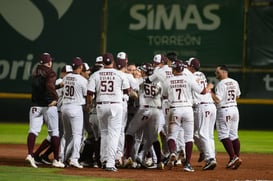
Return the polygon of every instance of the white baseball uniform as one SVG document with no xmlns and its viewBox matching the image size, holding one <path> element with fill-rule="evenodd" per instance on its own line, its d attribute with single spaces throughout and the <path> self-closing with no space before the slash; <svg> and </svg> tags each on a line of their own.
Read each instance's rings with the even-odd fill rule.
<svg viewBox="0 0 273 181">
<path fill-rule="evenodd" d="M 142 129 L 143 131 L 145 141 L 146 139 L 143 150 L 147 151 L 151 148 L 152 144 L 157 141 L 158 134 L 159 130 L 160 119 L 160 115 L 162 115 L 161 106 L 161 101 L 163 90 L 160 82 L 156 83 L 147 83 L 146 84 L 145 79 L 141 78 L 137 80 L 139 80 L 139 106 L 140 106 L 137 112 L 128 126 L 128 128 L 125 135 L 129 135 L 133 136 Z"/>
<path fill-rule="evenodd" d="M 123 156 L 124 152 L 125 134 L 125 128 L 127 124 L 128 116 L 128 102 L 129 98 L 127 94 L 126 94 L 124 95 L 123 96 L 123 103 L 122 101 L 123 109 L 122 123 L 121 134 L 119 139 L 118 148 L 117 146 L 116 160 L 120 160 Z M 137 80 L 134 78 L 132 74 L 126 73 L 121 72 L 128 81 L 130 86 L 130 89 L 134 90 L 134 91 L 139 89 L 139 86 Z"/>
<path fill-rule="evenodd" d="M 115 167 L 115 159 L 117 148 L 122 126 L 122 118 L 123 106 L 122 108 L 123 90 L 128 89 L 130 86 L 128 81 L 121 72 L 115 69 L 111 68 L 104 68 L 92 74 L 89 80 L 88 86 L 88 90 L 96 94 L 97 112 L 98 119 L 100 123 L 101 133 L 101 162 L 106 161 L 106 167 Z"/>
<path fill-rule="evenodd" d="M 204 153 L 205 157 L 205 160 L 214 159 L 215 159 L 215 153 L 214 132 L 214 128 L 216 117 L 216 108 L 213 100 L 210 93 L 205 94 L 201 94 L 194 92 L 193 91 L 194 117 L 194 140 L 200 152 Z M 192 74 L 196 77 L 196 81 L 201 87 L 205 88 L 207 85 L 207 81 L 205 76 L 202 72 L 198 71 L 197 71 Z"/>
<path fill-rule="evenodd" d="M 221 102 L 217 104 L 217 112 L 216 125 L 218 133 L 219 140 L 225 139 L 226 138 L 230 138 L 232 141 L 238 138 L 239 113 L 237 106 L 237 103 L 236 98 L 240 96 L 241 93 L 238 82 L 236 80 L 229 78 L 227 78 L 222 80 L 216 85 L 215 90 L 215 94 Z"/>
<path fill-rule="evenodd" d="M 170 106 L 170 115 L 168 131 L 168 140 L 176 141 L 177 136 L 180 129 L 182 127 L 184 131 L 184 138 L 186 146 L 186 163 L 190 162 L 192 148 L 187 149 L 187 145 L 191 145 L 193 144 L 188 144 L 193 142 L 194 121 L 192 103 L 192 91 L 199 93 L 203 92 L 203 87 L 199 86 L 196 81 L 192 81 L 192 79 L 189 75 L 183 74 L 174 76 L 167 80 L 168 90 L 167 94 Z M 176 148 L 169 146 L 170 152 L 173 153 L 176 151 Z"/>
<path fill-rule="evenodd" d="M 149 80 L 153 82 L 161 82 L 163 89 L 167 90 L 166 79 L 168 79 L 173 76 L 172 71 L 172 67 L 171 69 L 168 65 L 164 65 L 161 67 L 156 67 L 153 74 L 150 77 L 149 75 Z M 167 125 L 168 127 L 169 109 L 169 105 L 168 100 L 167 98 L 163 98 L 162 101 L 162 113 L 164 114 L 160 114 L 160 126 L 159 131 L 161 131 L 165 134 L 167 134 L 168 130 Z M 168 153 L 168 148 L 167 143 L 162 140 L 162 147 L 163 153 L 167 155 Z"/>
<path fill-rule="evenodd" d="M 64 148 L 65 152 L 65 156 L 64 160 L 69 159 L 74 162 L 77 162 L 80 157 L 80 149 L 82 140 L 83 128 L 83 112 L 82 107 L 85 103 L 85 97 L 87 94 L 87 85 L 88 81 L 82 76 L 79 74 L 71 73 L 66 75 L 63 79 L 64 84 L 63 91 L 63 99 L 62 114 L 64 125 L 64 137 L 66 141 L 66 147 Z"/>
</svg>

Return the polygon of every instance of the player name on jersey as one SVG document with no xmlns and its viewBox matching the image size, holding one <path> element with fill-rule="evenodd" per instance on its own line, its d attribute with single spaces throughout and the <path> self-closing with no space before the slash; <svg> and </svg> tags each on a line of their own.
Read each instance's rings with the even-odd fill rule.
<svg viewBox="0 0 273 181">
<path fill-rule="evenodd" d="M 115 77 L 113 76 L 117 75 L 113 72 L 101 72 L 99 73 L 100 77 L 100 80 L 115 80 Z"/>
</svg>

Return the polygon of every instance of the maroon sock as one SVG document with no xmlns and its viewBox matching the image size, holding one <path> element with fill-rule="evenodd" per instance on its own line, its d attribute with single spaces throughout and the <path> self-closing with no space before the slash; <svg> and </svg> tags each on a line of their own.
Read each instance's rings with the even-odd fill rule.
<svg viewBox="0 0 273 181">
<path fill-rule="evenodd" d="M 157 163 L 158 165 L 161 161 L 161 152 L 160 145 L 159 141 L 157 141 L 153 143 L 153 147 L 157 157 Z"/>
<path fill-rule="evenodd" d="M 235 155 L 233 148 L 233 146 L 231 140 L 228 138 L 223 139 L 221 140 L 224 147 L 229 155 L 230 159 L 232 159 Z"/>
<path fill-rule="evenodd" d="M 52 145 L 50 145 L 47 150 L 43 153 L 43 156 L 48 157 L 54 150 Z"/>
<path fill-rule="evenodd" d="M 133 136 L 129 135 L 126 135 L 125 138 L 125 155 L 124 153 L 125 158 L 126 158 L 130 157 L 132 149 L 133 143 Z"/>
<path fill-rule="evenodd" d="M 173 139 L 169 139 L 168 141 L 168 145 L 170 153 L 175 153 L 176 151 L 176 144 L 174 140 Z"/>
<path fill-rule="evenodd" d="M 240 143 L 239 139 L 236 139 L 232 141 L 232 143 L 235 155 L 237 155 L 239 158 L 240 154 Z"/>
<path fill-rule="evenodd" d="M 41 152 L 45 150 L 50 144 L 50 142 L 46 139 L 45 139 L 34 153 L 34 156 L 39 156 Z"/>
<path fill-rule="evenodd" d="M 28 154 L 32 155 L 33 157 L 33 152 L 36 139 L 36 135 L 32 133 L 29 133 L 28 135 L 27 142 L 28 150 Z"/>
<path fill-rule="evenodd" d="M 192 154 L 193 146 L 193 142 L 188 142 L 185 144 L 186 156 L 186 163 L 190 163 L 191 158 Z"/>
<path fill-rule="evenodd" d="M 51 138 L 51 142 L 53 149 L 54 158 L 55 160 L 59 160 L 59 150 L 60 140 L 58 136 L 52 136 Z"/>
</svg>

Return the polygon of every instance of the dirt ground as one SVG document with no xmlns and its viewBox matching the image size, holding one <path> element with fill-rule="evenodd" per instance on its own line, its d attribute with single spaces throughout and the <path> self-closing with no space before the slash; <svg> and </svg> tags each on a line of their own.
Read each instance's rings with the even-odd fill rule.
<svg viewBox="0 0 273 181">
<path fill-rule="evenodd" d="M 171 170 L 143 169 L 119 169 L 118 172 L 107 172 L 101 169 L 97 168 L 82 168 L 84 169 L 68 168 L 60 169 L 60 173 L 67 175 L 78 175 L 92 177 L 114 178 L 118 180 L 121 179 L 126 179 L 138 181 L 157 181 L 161 180 L 165 181 L 186 180 L 273 180 L 273 154 L 241 154 L 241 159 L 244 161 L 238 170 L 226 169 L 225 166 L 228 160 L 228 157 L 226 153 L 217 153 L 217 166 L 214 170 L 206 171 L 202 171 L 201 169 L 204 163 L 197 163 L 198 153 L 194 152 L 192 158 L 191 163 L 196 172 L 190 173 L 182 171 L 182 166 L 178 166 Z M 25 160 L 27 152 L 27 145 L 18 145 L 0 144 L 0 165 L 19 166 L 24 166 L 28 167 L 30 166 Z M 47 167 L 49 166 L 42 165 L 38 167 Z"/>
</svg>

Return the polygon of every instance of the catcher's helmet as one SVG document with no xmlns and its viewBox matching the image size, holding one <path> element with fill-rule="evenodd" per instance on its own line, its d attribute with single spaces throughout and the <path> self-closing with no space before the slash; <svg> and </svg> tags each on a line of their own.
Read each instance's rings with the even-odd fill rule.
<svg viewBox="0 0 273 181">
<path fill-rule="evenodd" d="M 182 60 L 176 60 L 172 62 L 171 67 L 177 71 L 178 72 L 182 72 L 184 69 L 184 65 Z"/>
<path fill-rule="evenodd" d="M 154 66 L 153 68 L 152 64 L 148 63 L 144 63 L 138 68 L 143 71 L 148 75 L 149 75 L 153 74 Z"/>
</svg>

